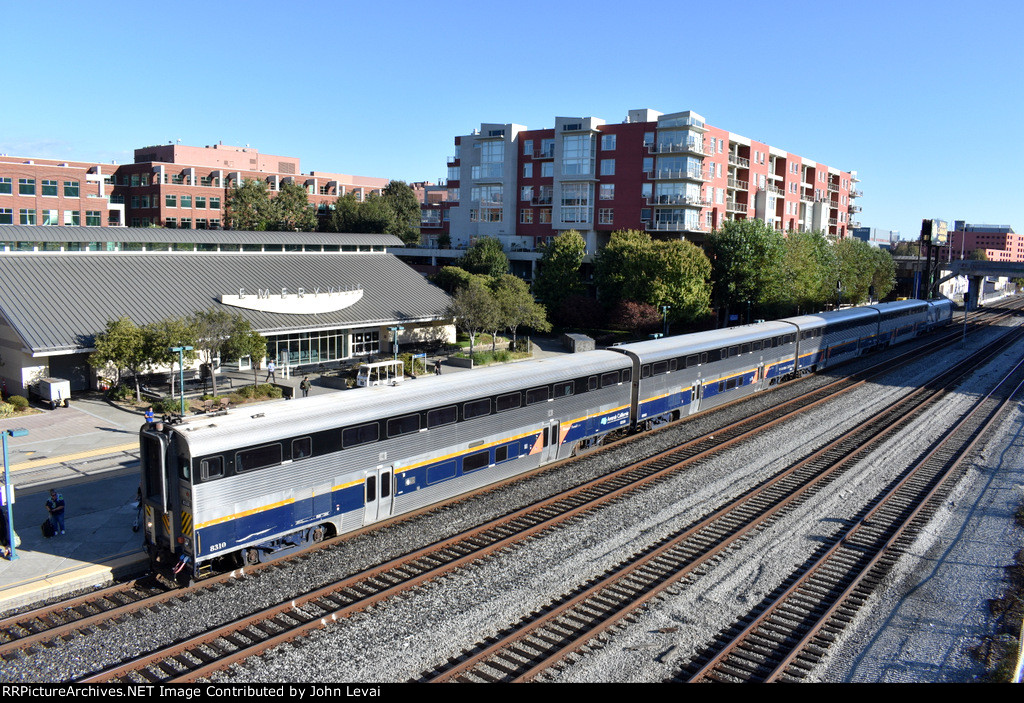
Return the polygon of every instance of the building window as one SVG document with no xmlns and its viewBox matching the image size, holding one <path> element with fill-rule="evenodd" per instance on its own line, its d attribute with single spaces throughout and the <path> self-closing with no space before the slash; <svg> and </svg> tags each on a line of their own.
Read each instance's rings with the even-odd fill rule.
<svg viewBox="0 0 1024 703">
<path fill-rule="evenodd" d="M 186 218 L 184 217 L 180 219 L 180 224 L 179 228 L 184 229 L 192 229 L 192 222 L 191 218 Z"/>
<path fill-rule="evenodd" d="M 220 201 L 221 201 L 220 197 L 209 197 L 209 209 L 220 210 Z"/>
<path fill-rule="evenodd" d="M 164 226 L 167 228 L 177 228 L 177 218 L 173 217 L 167 217 L 164 221 Z"/>
<path fill-rule="evenodd" d="M 80 190 L 80 184 L 76 181 L 64 181 L 64 197 L 77 198 L 81 196 L 79 194 Z"/>
<path fill-rule="evenodd" d="M 102 225 L 102 217 L 100 211 L 86 211 L 86 226 L 95 226 L 97 227 Z"/>
<path fill-rule="evenodd" d="M 521 201 L 531 201 L 533 197 L 533 186 L 522 186 L 521 189 Z"/>
<path fill-rule="evenodd" d="M 545 178 L 549 178 L 553 177 L 554 164 L 550 161 L 546 161 L 541 163 L 541 177 Z"/>
<path fill-rule="evenodd" d="M 130 187 L 138 187 L 140 182 L 139 174 L 131 174 L 130 181 Z"/>
<path fill-rule="evenodd" d="M 49 209 L 41 211 L 41 224 L 48 226 L 55 226 L 60 224 L 58 214 L 58 210 Z"/>
<path fill-rule="evenodd" d="M 528 156 L 532 156 L 533 148 L 533 140 L 523 140 L 523 154 Z"/>
<path fill-rule="evenodd" d="M 520 210 L 520 224 L 533 224 L 533 210 L 529 208 L 525 208 Z"/>
<path fill-rule="evenodd" d="M 8 177 L 0 177 L 0 195 L 8 195 L 12 194 L 12 179 Z"/>
<path fill-rule="evenodd" d="M 24 225 L 36 225 L 36 211 L 33 209 L 19 209 L 19 224 Z"/>
<path fill-rule="evenodd" d="M 616 150 L 616 134 L 608 134 L 606 135 L 602 135 L 601 140 L 601 149 L 606 151 L 609 150 Z"/>
<path fill-rule="evenodd" d="M 593 186 L 589 183 L 563 183 L 562 192 L 560 218 L 562 222 L 573 223 L 586 223 L 591 221 Z"/>
<path fill-rule="evenodd" d="M 204 209 L 206 208 L 206 196 L 195 196 L 195 208 L 199 208 Z"/>
<path fill-rule="evenodd" d="M 613 208 L 599 208 L 599 224 L 609 225 L 613 224 Z"/>
<path fill-rule="evenodd" d="M 19 195 L 35 195 L 35 180 L 24 178 L 19 180 Z"/>
<path fill-rule="evenodd" d="M 605 159 L 600 162 L 600 175 L 605 176 L 610 176 L 615 174 L 615 159 Z"/>
<path fill-rule="evenodd" d="M 220 219 L 216 218 L 211 218 L 209 221 L 209 229 L 220 229 L 221 223 Z"/>
<path fill-rule="evenodd" d="M 0 208 L 0 224 L 14 224 L 13 209 L 9 208 Z"/>
<path fill-rule="evenodd" d="M 523 168 L 523 178 L 533 178 L 533 163 L 531 162 L 529 163 L 524 163 Z"/>
<path fill-rule="evenodd" d="M 181 208 L 192 208 L 192 195 L 181 195 Z"/>
<path fill-rule="evenodd" d="M 541 208 L 539 211 L 539 222 L 542 224 L 550 224 L 552 221 L 552 212 L 551 208 Z"/>
<path fill-rule="evenodd" d="M 593 173 L 594 150 L 595 142 L 592 135 L 588 134 L 563 135 L 562 166 L 562 174 L 572 176 L 589 175 Z"/>
<path fill-rule="evenodd" d="M 41 192 L 42 196 L 47 196 L 56 197 L 58 194 L 58 181 L 54 180 L 41 180 Z"/>
<path fill-rule="evenodd" d="M 207 222 L 206 218 L 196 218 L 196 224 L 195 228 L 204 230 L 207 229 Z"/>
<path fill-rule="evenodd" d="M 177 208 L 177 196 L 172 194 L 166 194 L 165 197 L 165 206 L 169 208 Z"/>
<path fill-rule="evenodd" d="M 602 200 L 610 200 L 614 199 L 615 184 L 600 184 L 599 189 L 599 198 Z"/>
</svg>

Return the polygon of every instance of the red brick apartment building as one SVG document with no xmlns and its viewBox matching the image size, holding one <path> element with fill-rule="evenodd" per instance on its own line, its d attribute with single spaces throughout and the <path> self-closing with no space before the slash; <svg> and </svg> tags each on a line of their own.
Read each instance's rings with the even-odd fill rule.
<svg viewBox="0 0 1024 703">
<path fill-rule="evenodd" d="M 387 186 L 388 179 L 319 172 L 301 173 L 299 158 L 261 154 L 256 148 L 218 145 L 199 147 L 169 144 L 136 149 L 134 163 L 120 165 L 0 156 L 0 224 L 47 225 L 120 226 L 146 227 L 152 225 L 189 229 L 219 229 L 223 227 L 224 209 L 231 188 L 246 179 L 264 180 L 272 194 L 289 182 L 303 186 L 321 215 L 338 197 L 354 191 L 360 199 Z"/>
<path fill-rule="evenodd" d="M 455 138 L 455 156 L 448 160 L 448 196 L 443 217 L 431 214 L 432 227 L 422 229 L 428 242 L 433 231 L 449 233 L 454 247 L 466 246 L 477 237 L 490 236 L 501 239 L 509 251 L 530 251 L 562 230 L 576 229 L 584 234 L 591 254 L 607 242 L 610 232 L 626 228 L 646 230 L 654 235 L 682 237 L 700 244 L 705 235 L 729 219 L 760 218 L 779 230 L 822 230 L 842 239 L 858 224 L 852 217 L 861 209 L 853 203 L 858 196 L 856 171 L 845 171 L 705 123 L 703 116 L 691 111 L 666 114 L 646 109 L 629 111 L 623 123 L 611 124 L 594 117 L 556 117 L 554 128 L 531 130 L 516 124 L 482 124 L 479 130 Z"/>
<path fill-rule="evenodd" d="M 972 225 L 958 220 L 949 234 L 949 242 L 950 255 L 954 258 L 960 258 L 961 252 L 966 259 L 976 250 L 983 250 L 987 261 L 1024 263 L 1024 235 L 1015 233 L 1010 225 Z"/>
</svg>

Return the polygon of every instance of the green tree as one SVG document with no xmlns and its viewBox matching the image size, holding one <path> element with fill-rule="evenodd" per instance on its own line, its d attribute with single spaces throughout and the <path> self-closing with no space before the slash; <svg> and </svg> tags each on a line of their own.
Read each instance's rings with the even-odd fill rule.
<svg viewBox="0 0 1024 703">
<path fill-rule="evenodd" d="M 458 265 L 471 273 L 494 277 L 500 276 L 508 272 L 509 264 L 501 243 L 497 238 L 489 237 L 484 237 L 477 240 L 458 261 Z"/>
<path fill-rule="evenodd" d="M 467 285 L 456 291 L 452 297 L 452 301 L 447 314 L 454 319 L 456 326 L 468 335 L 470 339 L 470 356 L 474 353 L 476 336 L 483 330 L 492 329 L 495 320 L 499 315 L 498 307 L 494 297 L 486 283 L 486 278 L 481 276 L 474 276 Z"/>
<path fill-rule="evenodd" d="M 830 301 L 834 291 L 838 265 L 834 244 L 822 231 L 803 232 L 789 231 L 784 241 L 784 253 L 783 274 L 787 285 L 781 290 L 782 298 L 777 301 L 776 311 L 779 316 L 810 311 L 821 308 Z"/>
<path fill-rule="evenodd" d="M 474 274 L 472 274 L 460 267 L 456 266 L 444 266 L 432 277 L 432 282 L 449 294 L 453 294 L 458 289 L 468 284 Z"/>
<path fill-rule="evenodd" d="M 337 199 L 328 222 L 328 230 L 336 232 L 385 234 L 395 229 L 395 214 L 390 205 L 381 196 L 374 193 L 370 195 L 362 203 L 358 200 L 356 194 L 351 192 Z"/>
<path fill-rule="evenodd" d="M 715 302 L 723 311 L 725 320 L 729 319 L 730 310 L 743 309 L 749 304 L 759 316 L 771 305 L 784 298 L 784 285 L 783 272 L 784 248 L 782 235 L 760 219 L 750 220 L 727 220 L 721 228 L 708 235 L 705 247 L 712 264 L 713 293 Z"/>
<path fill-rule="evenodd" d="M 840 288 L 837 298 L 840 304 L 858 304 L 868 301 L 869 291 L 875 271 L 876 262 L 870 245 L 858 238 L 846 238 L 836 241 L 836 251 L 838 262 L 838 279 L 837 284 Z"/>
<path fill-rule="evenodd" d="M 388 205 L 394 214 L 394 219 L 392 227 L 387 233 L 394 234 L 402 239 L 407 246 L 416 246 L 420 240 L 421 207 L 413 189 L 403 181 L 391 180 L 383 190 L 381 197 Z"/>
<path fill-rule="evenodd" d="M 274 225 L 277 221 L 277 209 L 270 199 L 268 187 L 264 181 L 253 179 L 244 179 L 243 184 L 234 186 L 228 196 L 225 203 L 225 225 L 232 230 L 263 231 Z"/>
<path fill-rule="evenodd" d="M 544 246 L 538 272 L 533 283 L 533 291 L 539 301 L 552 311 L 556 310 L 569 298 L 580 295 L 584 292 L 580 271 L 586 251 L 586 242 L 577 230 L 569 230 L 561 233 Z"/>
<path fill-rule="evenodd" d="M 268 223 L 268 229 L 272 228 L 281 231 L 315 231 L 317 227 L 317 218 L 314 210 L 309 203 L 306 189 L 301 185 L 289 182 L 282 185 L 278 195 L 272 199 L 273 215 L 274 219 Z"/>
<path fill-rule="evenodd" d="M 89 356 L 89 364 L 95 368 L 114 367 L 116 373 L 115 386 L 121 383 L 123 372 L 127 371 L 134 377 L 137 401 L 141 402 L 140 374 L 150 364 L 142 330 L 128 317 L 122 317 L 117 320 L 108 322 L 105 331 L 96 335 L 94 342 L 95 351 Z"/>
<path fill-rule="evenodd" d="M 598 255 L 595 261 L 595 275 L 601 300 L 610 310 L 624 301 L 633 301 L 656 307 L 669 306 L 668 318 L 674 321 L 693 322 L 705 316 L 709 310 L 711 265 L 703 251 L 692 244 L 681 240 L 654 241 L 648 233 L 635 230 L 625 230 L 612 233 L 609 243 Z"/>
<path fill-rule="evenodd" d="M 896 276 L 896 266 L 891 254 L 885 249 L 872 247 L 874 266 L 871 283 L 874 289 L 874 295 L 876 299 L 881 300 L 888 296 L 895 286 Z"/>
<path fill-rule="evenodd" d="M 498 328 L 507 328 L 512 334 L 512 349 L 517 349 L 517 331 L 520 326 L 530 327 L 540 332 L 550 331 L 552 325 L 548 322 L 545 307 L 536 302 L 530 292 L 529 287 L 522 279 L 510 274 L 504 274 L 497 278 L 491 279 L 491 288 L 499 310 L 498 321 Z"/>
<path fill-rule="evenodd" d="M 193 350 L 182 352 L 181 359 L 185 362 L 191 364 L 197 357 L 194 349 L 195 345 L 195 331 L 183 318 L 171 317 L 143 326 L 142 330 L 147 357 L 154 366 L 170 366 L 170 381 L 171 397 L 175 396 L 175 383 L 176 379 L 175 366 L 179 361 L 179 354 L 169 350 L 173 347 L 193 346 Z M 178 390 L 183 393 L 183 388 Z"/>
<path fill-rule="evenodd" d="M 252 361 L 251 366 L 254 378 L 254 386 L 258 384 L 257 362 L 267 354 L 267 339 L 250 326 L 249 322 L 240 317 L 236 317 L 235 326 L 224 347 L 224 353 L 227 360 L 235 360 L 249 357 Z"/>
<path fill-rule="evenodd" d="M 201 362 L 209 366 L 213 394 L 217 395 L 216 376 L 214 372 L 214 359 L 219 356 L 222 361 L 232 361 L 247 355 L 252 356 L 254 362 L 266 354 L 266 344 L 264 339 L 262 348 L 257 348 L 250 323 L 239 315 L 215 308 L 211 308 L 207 311 L 194 313 L 186 322 L 195 329 L 195 346 Z"/>
</svg>

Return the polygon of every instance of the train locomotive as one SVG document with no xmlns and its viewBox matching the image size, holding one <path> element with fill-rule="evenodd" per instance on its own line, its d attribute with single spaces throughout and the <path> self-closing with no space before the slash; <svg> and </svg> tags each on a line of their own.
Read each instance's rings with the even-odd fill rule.
<svg viewBox="0 0 1024 703">
<path fill-rule="evenodd" d="M 903 301 L 626 344 L 600 350 L 423 378 L 412 382 L 267 403 L 172 421 L 149 422 L 139 431 L 145 544 L 155 569 L 173 570 L 182 579 L 196 580 L 229 568 L 272 560 L 330 537 L 432 504 L 599 445 L 611 434 L 641 431 L 756 393 L 781 381 L 854 358 L 873 348 L 895 344 L 951 321 L 951 302 Z"/>
</svg>

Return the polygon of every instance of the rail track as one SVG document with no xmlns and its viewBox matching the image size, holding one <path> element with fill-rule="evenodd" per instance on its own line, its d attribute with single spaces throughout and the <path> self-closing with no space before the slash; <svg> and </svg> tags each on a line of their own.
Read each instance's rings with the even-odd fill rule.
<svg viewBox="0 0 1024 703">
<path fill-rule="evenodd" d="M 186 642 L 151 652 L 147 656 L 88 676 L 80 680 L 170 681 L 200 678 L 265 649 L 363 609 L 390 596 L 484 557 L 490 551 L 502 549 L 597 508 L 602 501 L 609 501 L 680 470 L 684 465 L 721 450 L 769 423 L 781 422 L 783 418 L 775 408 L 714 432 L 714 438 L 701 438 L 645 462 L 646 467 L 632 466 L 593 481 L 569 493 L 531 507 L 343 581 L 287 601 Z M 53 638 L 91 629 L 105 620 L 117 619 L 135 610 L 187 596 L 187 591 L 162 592 L 142 596 L 103 594 L 100 605 L 83 601 L 59 604 L 54 611 L 25 614 L 0 622 L 0 632 L 8 641 L 0 646 L 0 654 L 9 658 L 15 650 L 43 646 Z M 823 396 L 855 387 L 868 379 L 868 375 L 837 382 L 789 401 L 789 414 L 823 401 Z M 234 577 L 228 574 L 212 582 L 203 582 L 202 588 Z M 960 333 L 950 333 L 948 343 L 954 343 Z M 888 360 L 884 369 L 891 371 L 895 361 Z M 912 354 L 900 355 L 908 364 Z M 280 561 L 266 565 L 281 567 Z"/>
</svg>

